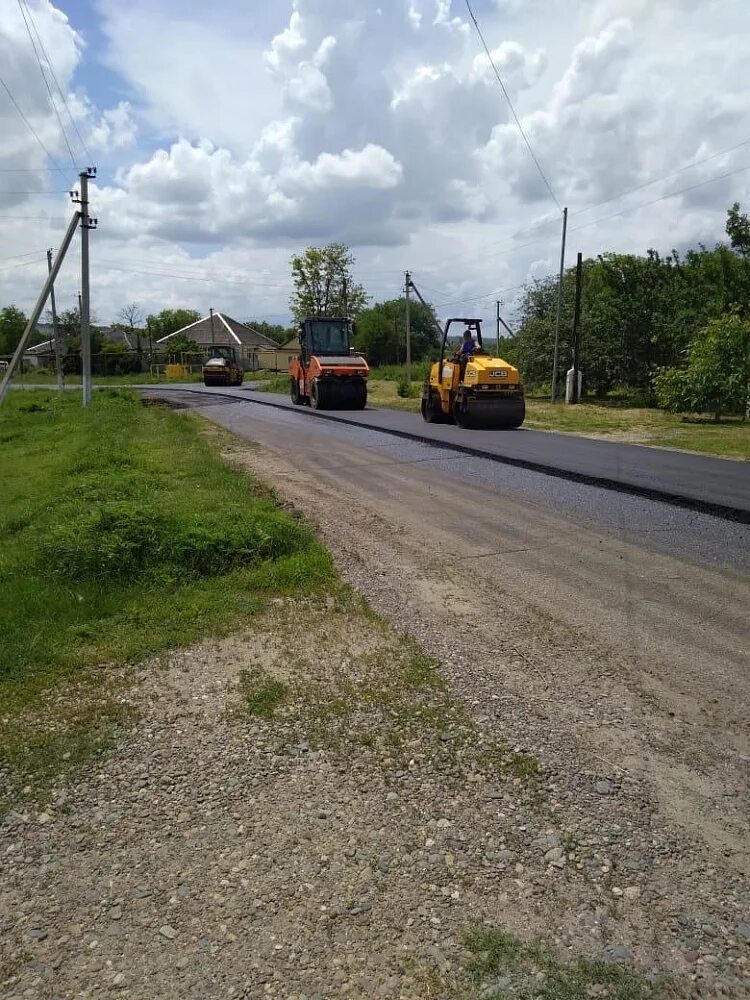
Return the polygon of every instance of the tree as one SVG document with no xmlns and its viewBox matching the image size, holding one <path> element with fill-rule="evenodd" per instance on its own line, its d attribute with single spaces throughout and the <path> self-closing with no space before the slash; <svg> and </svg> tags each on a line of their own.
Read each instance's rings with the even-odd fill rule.
<svg viewBox="0 0 750 1000">
<path fill-rule="evenodd" d="M 141 341 L 142 327 L 144 319 L 144 312 L 138 303 L 133 302 L 123 307 L 117 316 L 136 338 L 136 351 L 139 358 L 142 356 L 142 345 Z"/>
<path fill-rule="evenodd" d="M 744 258 L 750 256 L 750 221 L 746 213 L 740 213 L 740 203 L 736 201 L 728 211 L 725 230 L 730 239 L 730 244 L 733 250 L 740 254 Z"/>
<path fill-rule="evenodd" d="M 244 321 L 245 325 L 253 329 L 279 344 L 283 344 L 295 336 L 297 331 L 293 328 L 286 327 L 280 324 L 274 324 L 261 320 L 249 320 Z"/>
<path fill-rule="evenodd" d="M 357 327 L 355 341 L 356 348 L 366 354 L 369 362 L 374 365 L 397 364 L 405 361 L 405 299 L 399 298 L 378 303 L 361 311 L 357 318 Z M 425 306 L 418 302 L 412 302 L 410 308 L 411 353 L 414 360 L 422 360 L 439 347 L 440 340 L 434 311 L 431 306 Z"/>
<path fill-rule="evenodd" d="M 352 274 L 355 259 L 350 249 L 340 243 L 333 243 L 321 248 L 309 246 L 301 255 L 294 255 L 291 259 L 292 278 L 295 290 L 290 299 L 290 310 L 297 323 L 310 316 L 356 316 L 365 306 L 368 298 L 363 287 L 355 283 Z"/>
<path fill-rule="evenodd" d="M 165 309 L 155 315 L 148 315 L 147 320 L 151 333 L 151 337 L 154 342 L 173 333 L 190 324 L 198 321 L 201 317 L 197 311 L 188 309 Z"/>
<path fill-rule="evenodd" d="M 24 313 L 14 305 L 9 305 L 0 310 L 0 356 L 6 354 L 12 354 L 15 350 L 19 343 L 27 323 L 28 319 Z"/>
<path fill-rule="evenodd" d="M 717 421 L 723 413 L 732 414 L 745 413 L 748 405 L 750 378 L 750 322 L 737 315 L 727 315 L 710 323 L 697 334 L 689 349 L 687 366 L 683 368 L 666 368 L 659 371 L 653 381 L 657 401 L 662 408 L 674 412 L 712 413 Z"/>
<path fill-rule="evenodd" d="M 185 334 L 177 334 L 169 339 L 163 346 L 166 352 L 171 355 L 188 354 L 204 354 L 206 349 Z"/>
</svg>

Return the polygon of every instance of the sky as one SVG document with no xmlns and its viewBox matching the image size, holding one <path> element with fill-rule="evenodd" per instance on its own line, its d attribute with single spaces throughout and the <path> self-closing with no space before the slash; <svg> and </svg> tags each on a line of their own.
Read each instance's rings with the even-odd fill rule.
<svg viewBox="0 0 750 1000">
<path fill-rule="evenodd" d="M 722 240 L 727 206 L 750 201 L 750 96 L 745 57 L 750 48 L 750 3 L 740 0 L 472 0 L 473 9 L 521 127 L 516 122 L 462 0 L 153 0 L 0 0 L 0 303 L 30 310 L 45 278 L 47 247 L 58 247 L 73 208 L 68 194 L 83 167 L 97 166 L 90 204 L 99 226 L 91 235 L 91 312 L 100 324 L 116 320 L 123 306 L 137 301 L 147 313 L 170 307 L 220 310 L 236 318 L 288 322 L 290 256 L 307 246 L 341 240 L 354 249 L 357 276 L 374 302 L 401 295 L 405 269 L 441 315 L 478 315 L 494 327 L 495 300 L 512 323 L 523 283 L 558 271 L 562 206 L 569 207 L 567 262 L 573 265 L 576 253 L 668 251 Z M 79 239 L 74 241 L 56 286 L 59 309 L 73 307 L 80 284 Z"/>
</svg>

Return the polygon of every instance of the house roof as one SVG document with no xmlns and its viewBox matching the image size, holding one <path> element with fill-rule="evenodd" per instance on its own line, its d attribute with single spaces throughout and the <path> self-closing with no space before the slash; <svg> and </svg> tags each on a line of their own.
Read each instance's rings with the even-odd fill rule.
<svg viewBox="0 0 750 1000">
<path fill-rule="evenodd" d="M 295 336 L 288 341 L 281 345 L 281 349 L 286 350 L 290 350 L 299 351 L 301 348 L 299 337 Z"/>
<path fill-rule="evenodd" d="M 261 347 L 276 347 L 276 343 L 258 331 L 220 312 L 214 312 L 213 317 L 213 329 L 210 315 L 184 327 L 156 341 L 157 344 L 164 344 L 177 335 L 183 335 L 202 345 Z"/>
</svg>

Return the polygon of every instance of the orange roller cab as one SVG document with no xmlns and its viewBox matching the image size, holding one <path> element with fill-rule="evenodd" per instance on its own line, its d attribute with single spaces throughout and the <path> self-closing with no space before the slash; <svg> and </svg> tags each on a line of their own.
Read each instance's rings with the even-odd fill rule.
<svg viewBox="0 0 750 1000">
<path fill-rule="evenodd" d="M 291 359 L 289 366 L 291 399 L 297 405 L 309 405 L 315 409 L 364 409 L 367 401 L 367 381 L 369 368 L 364 357 L 354 352 L 350 342 L 355 328 L 351 321 L 342 318 L 312 317 L 304 320 L 300 325 L 300 353 Z"/>
</svg>

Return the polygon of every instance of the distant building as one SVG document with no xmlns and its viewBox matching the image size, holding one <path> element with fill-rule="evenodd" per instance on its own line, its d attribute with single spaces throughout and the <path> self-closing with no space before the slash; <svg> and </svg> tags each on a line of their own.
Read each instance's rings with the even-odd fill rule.
<svg viewBox="0 0 750 1000">
<path fill-rule="evenodd" d="M 215 312 L 166 336 L 155 342 L 164 350 L 169 350 L 169 340 L 180 335 L 194 341 L 203 347 L 224 346 L 253 349 L 275 347 L 274 341 L 252 328 L 220 312 Z"/>
</svg>

